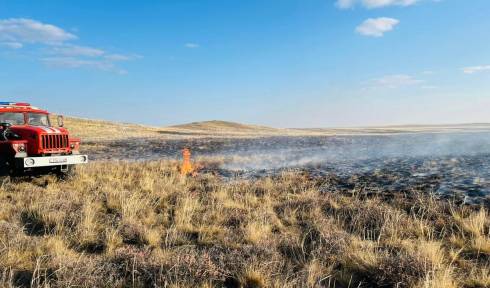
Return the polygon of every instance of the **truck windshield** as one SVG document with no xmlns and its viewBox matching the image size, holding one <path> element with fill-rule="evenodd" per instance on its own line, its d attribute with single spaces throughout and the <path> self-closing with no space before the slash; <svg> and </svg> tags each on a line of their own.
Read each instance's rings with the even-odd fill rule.
<svg viewBox="0 0 490 288">
<path fill-rule="evenodd" d="M 28 121 L 29 125 L 35 126 L 39 126 L 50 127 L 50 124 L 48 115 L 39 113 L 28 113 Z"/>
<path fill-rule="evenodd" d="M 25 123 L 24 118 L 24 114 L 22 113 L 0 113 L 0 123 L 9 123 L 12 125 L 24 125 Z"/>
</svg>

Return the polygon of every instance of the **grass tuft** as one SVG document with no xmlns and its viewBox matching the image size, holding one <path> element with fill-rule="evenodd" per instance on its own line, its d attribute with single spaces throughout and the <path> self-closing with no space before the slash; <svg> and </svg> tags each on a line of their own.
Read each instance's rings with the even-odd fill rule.
<svg viewBox="0 0 490 288">
<path fill-rule="evenodd" d="M 246 181 L 222 181 L 216 176 L 204 174 L 189 179 L 179 176 L 174 162 L 154 161 L 150 162 L 97 162 L 79 168 L 74 178 L 67 181 L 57 181 L 49 177 L 32 181 L 15 181 L 0 190 L 0 286 L 73 287 L 380 287 L 490 287 L 490 248 L 488 211 L 484 208 L 458 206 L 417 193 L 387 198 L 371 195 L 360 195 L 351 191 L 320 190 L 318 182 L 301 173 L 289 172 L 275 177 Z"/>
</svg>

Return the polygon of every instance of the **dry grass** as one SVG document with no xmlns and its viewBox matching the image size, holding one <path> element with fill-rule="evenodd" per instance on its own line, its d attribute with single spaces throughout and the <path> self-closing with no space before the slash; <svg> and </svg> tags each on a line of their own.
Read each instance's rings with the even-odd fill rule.
<svg viewBox="0 0 490 288">
<path fill-rule="evenodd" d="M 215 176 L 201 175 L 195 178 L 181 178 L 172 162 L 129 163 L 125 162 L 100 162 L 81 167 L 74 179 L 64 182 L 48 176 L 30 181 L 18 181 L 0 190 L 0 286 L 71 287 L 344 287 L 490 287 L 489 219 L 487 210 L 455 206 L 415 193 L 409 197 L 399 195 L 391 199 L 367 198 L 350 194 L 320 192 L 319 186 L 326 184 L 299 174 L 285 174 L 273 179 L 267 178 L 256 181 L 224 182 Z"/>
<path fill-rule="evenodd" d="M 232 131 L 244 133 L 244 132 L 255 133 L 265 133 L 269 132 L 272 133 L 276 133 L 282 130 L 263 126 L 250 125 L 232 122 L 214 120 L 212 121 L 194 122 L 189 124 L 177 125 L 169 127 L 178 129 L 194 131 L 200 131 L 204 133 L 209 132 L 217 133 L 222 132 L 228 131 L 232 132 Z"/>
<path fill-rule="evenodd" d="M 98 120 L 93 120 L 69 117 L 65 117 L 65 126 L 73 136 L 82 138 L 84 141 L 125 139 L 127 138 L 142 137 L 156 137 L 161 136 L 158 128 L 133 124 L 125 124 L 106 121 Z M 56 120 L 52 120 L 52 123 L 56 123 Z M 104 134 L 100 132 L 104 130 Z"/>
</svg>

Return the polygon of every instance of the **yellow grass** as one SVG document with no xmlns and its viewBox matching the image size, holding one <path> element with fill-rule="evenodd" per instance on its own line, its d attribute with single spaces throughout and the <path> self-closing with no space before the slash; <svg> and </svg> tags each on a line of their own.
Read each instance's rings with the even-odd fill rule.
<svg viewBox="0 0 490 288">
<path fill-rule="evenodd" d="M 142 163 L 108 162 L 93 163 L 79 168 L 73 179 L 63 182 L 49 175 L 33 181 L 15 181 L 0 190 L 0 286 L 34 283 L 41 287 L 212 287 L 217 286 L 240 287 L 354 287 L 374 286 L 421 287 L 485 287 L 489 285 L 488 210 L 457 207 L 422 196 L 418 198 L 386 200 L 378 198 L 360 199 L 350 194 L 320 192 L 316 183 L 294 173 L 286 173 L 274 179 L 267 178 L 255 181 L 224 182 L 212 175 L 200 175 L 195 178 L 181 178 L 173 162 L 158 161 Z"/>
<path fill-rule="evenodd" d="M 135 137 L 155 137 L 160 136 L 158 128 L 151 127 L 133 124 L 125 124 L 106 121 L 98 120 L 93 120 L 69 117 L 65 117 L 64 123 L 66 128 L 67 128 L 73 136 L 82 138 L 82 140 L 111 140 Z"/>
</svg>

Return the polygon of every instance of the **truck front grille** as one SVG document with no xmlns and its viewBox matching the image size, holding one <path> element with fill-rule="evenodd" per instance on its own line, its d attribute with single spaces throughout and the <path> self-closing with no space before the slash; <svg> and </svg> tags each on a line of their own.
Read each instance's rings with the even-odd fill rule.
<svg viewBox="0 0 490 288">
<path fill-rule="evenodd" d="M 42 135 L 41 138 L 41 148 L 44 149 L 50 150 L 57 149 L 65 149 L 69 147 L 69 144 L 68 135 Z"/>
</svg>

